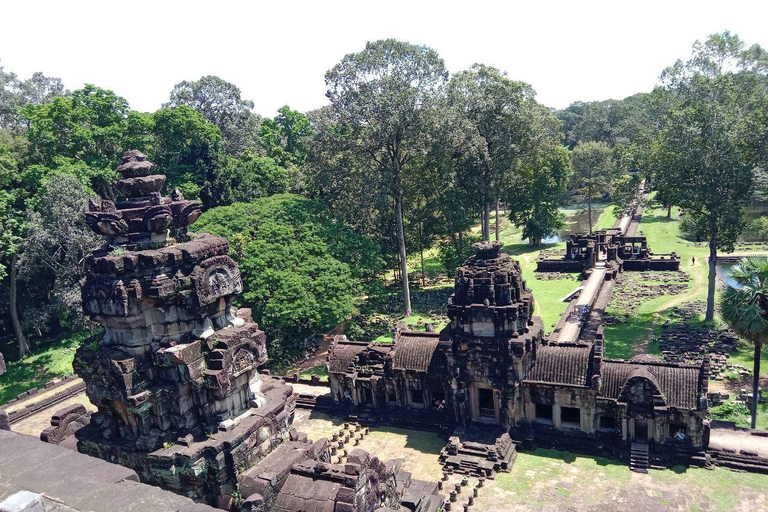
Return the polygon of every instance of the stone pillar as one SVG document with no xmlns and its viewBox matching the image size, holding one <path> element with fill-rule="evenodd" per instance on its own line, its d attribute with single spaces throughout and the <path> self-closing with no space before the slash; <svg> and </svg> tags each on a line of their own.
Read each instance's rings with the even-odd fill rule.
<svg viewBox="0 0 768 512">
<path fill-rule="evenodd" d="M 552 415 L 553 425 L 557 428 L 561 428 L 561 409 L 560 405 L 556 402 L 554 402 L 552 407 Z"/>
</svg>

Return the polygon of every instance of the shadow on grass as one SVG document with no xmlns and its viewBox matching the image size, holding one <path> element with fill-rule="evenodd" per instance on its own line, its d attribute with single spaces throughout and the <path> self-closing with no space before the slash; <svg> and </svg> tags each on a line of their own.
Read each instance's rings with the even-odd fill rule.
<svg viewBox="0 0 768 512">
<path fill-rule="evenodd" d="M 447 442 L 441 435 L 433 431 L 423 430 L 407 429 L 390 426 L 379 426 L 371 429 L 372 433 L 376 432 L 381 433 L 407 436 L 405 447 L 410 448 L 425 454 L 431 454 L 438 455 Z"/>
<path fill-rule="evenodd" d="M 604 457 L 589 455 L 576 454 L 572 452 L 562 451 L 554 449 L 542 448 L 536 448 L 536 450 L 524 452 L 528 454 L 544 458 L 560 461 L 564 463 L 571 464 L 575 463 L 579 459 L 592 459 L 598 466 L 613 467 L 619 467 L 623 468 L 627 467 L 627 463 L 614 459 Z"/>
</svg>

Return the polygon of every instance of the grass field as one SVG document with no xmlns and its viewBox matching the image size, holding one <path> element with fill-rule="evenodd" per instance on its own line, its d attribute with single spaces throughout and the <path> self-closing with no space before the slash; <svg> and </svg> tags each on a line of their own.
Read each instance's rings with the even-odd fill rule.
<svg viewBox="0 0 768 512">
<path fill-rule="evenodd" d="M 768 475 L 739 473 L 724 469 L 711 469 L 675 467 L 670 470 L 651 470 L 648 475 L 632 473 L 625 462 L 597 457 L 578 456 L 571 453 L 554 450 L 538 449 L 532 452 L 519 453 L 511 472 L 499 474 L 494 482 L 482 492 L 477 503 L 479 509 L 488 512 L 541 510 L 552 511 L 594 511 L 598 510 L 633 511 L 669 510 L 680 511 L 710 511 L 725 512 L 745 510 L 764 510 L 768 503 Z"/>
<path fill-rule="evenodd" d="M 64 339 L 50 339 L 35 341 L 32 346 L 32 355 L 26 357 L 21 361 L 15 361 L 16 346 L 10 342 L 3 347 L 3 352 L 6 357 L 7 372 L 0 379 L 0 406 L 21 393 L 35 387 L 42 387 L 53 378 L 73 374 L 72 363 L 75 351 L 90 334 L 87 330 L 72 335 Z M 13 353 L 13 358 L 9 357 Z"/>
</svg>

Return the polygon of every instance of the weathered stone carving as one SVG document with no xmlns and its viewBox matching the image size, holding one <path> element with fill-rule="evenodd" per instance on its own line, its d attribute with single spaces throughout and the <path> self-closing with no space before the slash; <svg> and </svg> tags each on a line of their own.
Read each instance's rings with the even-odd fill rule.
<svg viewBox="0 0 768 512">
<path fill-rule="evenodd" d="M 293 418 L 294 399 L 289 385 L 259 375 L 258 367 L 267 362 L 266 336 L 251 319 L 250 310 L 233 308 L 232 301 L 243 288 L 238 266 L 228 255 L 228 241 L 205 234 L 190 238 L 185 229 L 202 213 L 198 202 L 185 200 L 178 190 L 169 198 L 159 195 L 166 177 L 152 173 L 152 164 L 139 151 L 127 151 L 118 170 L 123 175 L 114 185 L 118 201 L 92 202 L 86 216 L 90 228 L 106 237 L 106 244 L 86 259 L 86 277 L 82 286 L 83 310 L 106 330 L 103 336 L 91 340 L 78 350 L 73 367 L 86 383 L 86 392 L 98 411 L 91 415 L 88 426 L 77 431 L 80 451 L 118 462 L 136 470 L 144 480 L 214 504 L 237 489 L 236 468 L 251 466 L 280 443 Z M 51 442 L 59 442 L 69 431 L 70 418 L 84 418 L 79 409 L 63 416 L 43 434 Z"/>
</svg>

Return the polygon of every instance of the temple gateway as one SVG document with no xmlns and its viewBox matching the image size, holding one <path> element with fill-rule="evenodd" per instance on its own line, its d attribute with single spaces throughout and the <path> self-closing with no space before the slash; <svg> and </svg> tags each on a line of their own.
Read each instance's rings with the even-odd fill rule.
<svg viewBox="0 0 768 512">
<path fill-rule="evenodd" d="M 543 339 L 541 318 L 534 315 L 534 298 L 522 278 L 521 267 L 502 251 L 500 242 L 475 243 L 476 253 L 456 272 L 455 289 L 448 302 L 449 324 L 439 333 L 398 331 L 393 345 L 350 342 L 340 335 L 329 353 L 328 366 L 332 397 L 340 404 L 345 404 L 359 415 L 368 414 L 405 422 L 447 429 L 458 427 L 463 436 L 472 439 L 471 431 L 497 449 L 498 461 L 491 465 L 495 471 L 512 460 L 508 437 L 518 441 L 529 440 L 587 451 L 590 447 L 622 453 L 641 447 L 651 451 L 665 447 L 664 453 L 697 453 L 706 447 L 708 431 L 706 424 L 708 361 L 697 364 L 666 363 L 654 356 L 642 355 L 629 360 L 604 358 L 602 327 L 586 342 L 577 336 Z M 447 464 L 483 466 L 483 458 L 467 452 L 466 460 L 460 460 L 461 446 L 453 446 L 454 454 L 444 453 Z M 595 279 L 607 280 L 605 268 L 593 269 Z"/>
</svg>

